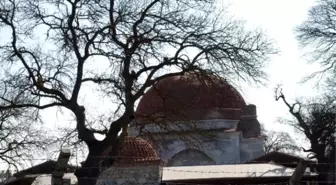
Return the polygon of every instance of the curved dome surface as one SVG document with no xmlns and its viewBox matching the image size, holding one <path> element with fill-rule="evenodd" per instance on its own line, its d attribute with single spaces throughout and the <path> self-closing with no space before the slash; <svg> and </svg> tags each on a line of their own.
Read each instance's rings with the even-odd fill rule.
<svg viewBox="0 0 336 185">
<path fill-rule="evenodd" d="M 158 82 L 145 93 L 138 105 L 136 112 L 136 120 L 137 124 L 145 124 L 165 121 L 169 122 L 212 119 L 224 119 L 239 120 L 243 109 L 246 105 L 246 104 L 240 93 L 223 79 L 214 76 L 201 74 L 193 74 L 189 73 L 184 75 L 168 77 Z"/>
<path fill-rule="evenodd" d="M 120 150 L 115 160 L 114 164 L 119 165 L 130 165 L 135 164 L 152 162 L 159 161 L 160 159 L 157 154 L 155 150 L 148 142 L 143 139 L 139 137 L 136 137 L 126 136 Z M 110 146 L 104 153 L 107 154 L 111 150 Z"/>
</svg>

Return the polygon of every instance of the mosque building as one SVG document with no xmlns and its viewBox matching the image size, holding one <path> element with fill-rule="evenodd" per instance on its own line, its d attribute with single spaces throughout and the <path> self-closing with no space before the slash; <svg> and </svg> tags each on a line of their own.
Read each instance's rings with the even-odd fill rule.
<svg viewBox="0 0 336 185">
<path fill-rule="evenodd" d="M 187 75 L 170 77 L 160 81 L 147 91 L 140 101 L 136 111 L 137 117 L 136 121 L 132 124 L 129 131 L 132 136 L 142 135 L 141 137 L 151 142 L 162 160 L 167 161 L 167 165 L 171 166 L 196 165 L 216 165 L 240 163 L 251 160 L 264 154 L 263 149 L 263 138 L 260 132 L 260 125 L 257 119 L 256 109 L 256 105 L 247 105 L 240 93 L 225 80 L 212 76 L 188 74 Z M 193 144 L 197 146 L 189 146 Z"/>
<path fill-rule="evenodd" d="M 158 82 L 143 95 L 136 109 L 136 118 L 127 131 L 130 136 L 126 137 L 118 156 L 113 166 L 102 171 L 96 185 L 108 184 L 113 185 L 152 185 L 165 184 L 169 185 L 206 184 L 243 184 L 284 182 L 286 184 L 296 168 L 262 162 L 250 163 L 255 159 L 265 159 L 270 158 L 264 155 L 263 146 L 264 138 L 261 134 L 260 124 L 257 119 L 256 105 L 247 104 L 239 92 L 225 80 L 214 76 L 188 73 L 184 75 L 168 77 Z M 305 178 L 310 179 L 317 175 L 308 171 L 305 174 Z M 287 159 L 293 156 L 284 155 L 283 159 Z M 274 156 L 280 156 L 277 152 Z"/>
</svg>

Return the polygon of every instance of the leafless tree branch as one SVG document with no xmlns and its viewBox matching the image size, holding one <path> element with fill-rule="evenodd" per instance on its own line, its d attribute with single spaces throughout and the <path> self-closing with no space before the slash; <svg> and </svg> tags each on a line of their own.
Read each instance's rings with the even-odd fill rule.
<svg viewBox="0 0 336 185">
<path fill-rule="evenodd" d="M 82 0 L 11 0 L 0 2 L 0 28 L 10 30 L 9 39 L 0 43 L 0 61 L 2 66 L 1 71 L 0 108 L 4 110 L 25 108 L 44 109 L 56 106 L 67 109 L 74 115 L 76 124 L 76 133 L 67 130 L 67 137 L 78 136 L 78 140 L 86 144 L 89 152 L 83 169 L 78 170 L 77 177 L 85 176 L 93 179 L 97 177 L 98 171 L 84 170 L 89 167 L 97 164 L 96 157 L 101 155 L 107 147 L 113 146 L 111 153 L 116 154 L 122 141 L 118 133 L 135 119 L 135 104 L 149 88 L 159 81 L 171 76 L 194 72 L 217 75 L 223 77 L 235 79 L 243 79 L 250 82 L 261 82 L 266 78 L 263 68 L 270 56 L 277 53 L 272 41 L 268 39 L 261 30 L 246 30 L 244 22 L 227 17 L 222 11 L 217 11 L 215 1 L 201 0 L 160 0 L 142 1 L 128 0 L 124 1 L 116 0 Z M 109 121 L 104 132 L 96 128 L 89 128 L 87 124 L 89 112 L 79 102 L 84 82 L 91 82 L 92 87 L 96 87 L 105 95 L 116 101 L 119 113 L 115 119 Z M 101 61 L 108 61 L 105 72 L 91 71 L 88 66 L 99 66 Z M 94 134 L 98 132 L 106 136 L 104 140 L 100 141 L 95 138 Z M 80 181 L 79 184 L 96 184 L 92 181 Z"/>
</svg>

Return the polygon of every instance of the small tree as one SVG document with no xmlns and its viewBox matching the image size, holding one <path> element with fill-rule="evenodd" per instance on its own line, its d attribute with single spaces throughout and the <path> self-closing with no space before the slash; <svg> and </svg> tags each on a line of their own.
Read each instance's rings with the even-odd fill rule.
<svg viewBox="0 0 336 185">
<path fill-rule="evenodd" d="M 193 72 L 205 74 L 212 74 L 229 78 L 241 78 L 258 82 L 265 77 L 262 69 L 269 55 L 275 53 L 272 43 L 258 30 L 245 30 L 243 22 L 224 16 L 223 12 L 216 7 L 216 0 L 153 0 L 147 1 L 125 0 L 9 0 L 0 2 L 0 27 L 11 34 L 9 40 L 1 43 L 0 49 L 2 53 L 1 60 L 3 66 L 2 80 L 13 93 L 18 94 L 21 101 L 19 102 L 4 94 L 1 98 L 0 109 L 16 109 L 24 107 L 34 109 L 47 109 L 53 107 L 62 107 L 72 113 L 76 120 L 76 131 L 78 135 L 78 139 L 87 145 L 89 152 L 82 168 L 76 172 L 80 185 L 87 184 L 94 184 L 99 173 L 98 167 L 101 160 L 106 161 L 105 165 L 110 165 L 114 162 L 105 158 L 100 158 L 107 147 L 111 147 L 110 156 L 116 156 L 123 137 L 119 137 L 119 132 L 135 119 L 135 103 L 145 92 L 150 87 L 158 81 L 168 77 Z M 80 103 L 80 93 L 86 83 L 103 90 L 104 94 L 116 103 L 118 116 L 111 120 L 107 120 L 107 129 L 101 130 L 90 127 L 85 123 L 90 122 L 85 106 Z M 100 65 L 96 60 L 108 62 L 105 72 L 89 70 L 88 64 Z M 94 138 L 96 133 L 104 134 L 105 138 L 101 141 Z"/>
<path fill-rule="evenodd" d="M 265 153 L 268 153 L 276 151 L 281 152 L 289 153 L 294 154 L 300 150 L 300 146 L 299 148 L 296 143 L 290 135 L 286 132 L 280 131 L 266 130 L 266 129 L 262 127 L 261 131 L 262 133 L 265 137 L 264 145 L 264 149 Z"/>
</svg>

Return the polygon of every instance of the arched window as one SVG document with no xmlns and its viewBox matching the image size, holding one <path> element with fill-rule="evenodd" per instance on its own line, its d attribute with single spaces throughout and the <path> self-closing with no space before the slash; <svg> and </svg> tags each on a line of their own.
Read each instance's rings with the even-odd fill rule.
<svg viewBox="0 0 336 185">
<path fill-rule="evenodd" d="M 213 159 L 203 152 L 196 149 L 186 149 L 184 150 L 179 152 L 174 155 L 168 162 L 168 166 L 186 166 L 205 165 L 215 165 L 216 163 Z"/>
</svg>

